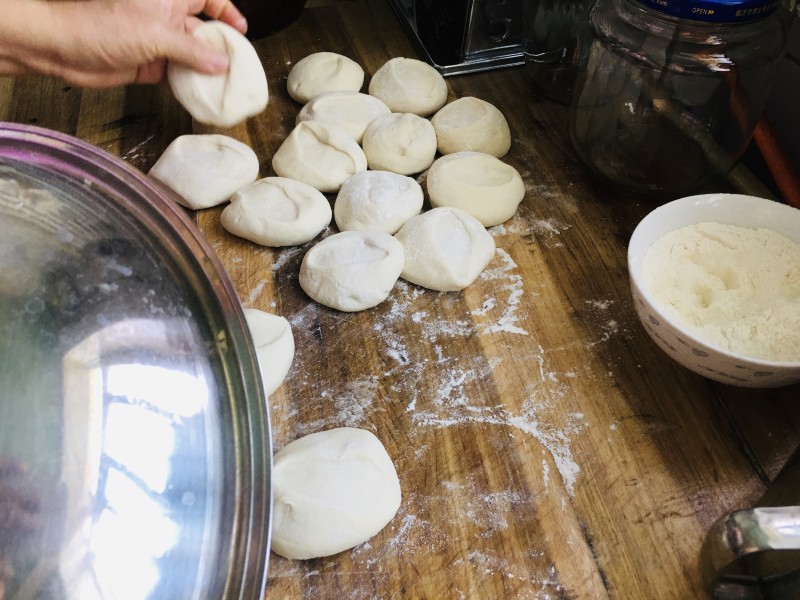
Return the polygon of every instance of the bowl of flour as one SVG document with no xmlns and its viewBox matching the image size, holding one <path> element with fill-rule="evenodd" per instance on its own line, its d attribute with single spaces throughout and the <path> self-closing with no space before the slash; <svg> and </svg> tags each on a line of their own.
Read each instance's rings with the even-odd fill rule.
<svg viewBox="0 0 800 600">
<path fill-rule="evenodd" d="M 800 382 L 800 210 L 774 201 L 745 195 L 719 193 L 687 197 L 667 203 L 648 214 L 634 230 L 628 249 L 628 262 L 631 287 L 636 311 L 647 332 L 657 345 L 677 362 L 701 375 L 719 382 L 746 387 L 777 387 Z"/>
</svg>

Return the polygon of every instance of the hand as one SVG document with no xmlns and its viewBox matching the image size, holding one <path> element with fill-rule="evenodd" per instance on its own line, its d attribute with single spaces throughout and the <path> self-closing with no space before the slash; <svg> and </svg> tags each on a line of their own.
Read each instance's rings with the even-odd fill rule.
<svg viewBox="0 0 800 600">
<path fill-rule="evenodd" d="M 9 16 L 0 27 L 0 73 L 9 74 L 34 73 L 58 77 L 68 83 L 83 87 L 107 87 L 131 83 L 156 83 L 164 79 L 168 60 L 178 62 L 203 73 L 215 74 L 225 72 L 228 67 L 228 55 L 191 36 L 191 32 L 201 21 L 196 15 L 203 14 L 210 18 L 223 21 L 244 33 L 247 27 L 245 19 L 229 0 L 6 0 L 4 8 Z"/>
</svg>

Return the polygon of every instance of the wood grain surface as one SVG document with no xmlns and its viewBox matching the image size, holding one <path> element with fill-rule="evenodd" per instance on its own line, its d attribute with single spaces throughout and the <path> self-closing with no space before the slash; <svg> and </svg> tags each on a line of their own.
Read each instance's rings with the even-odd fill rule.
<svg viewBox="0 0 800 600">
<path fill-rule="evenodd" d="M 219 224 L 220 207 L 196 213 L 197 223 L 225 265 L 244 305 L 283 315 L 292 324 L 297 351 L 289 376 L 269 401 L 275 450 L 304 434 L 340 426 L 362 427 L 376 434 L 392 457 L 401 481 L 404 502 L 394 520 L 368 543 L 329 558 L 297 562 L 270 555 L 267 598 L 369 598 L 702 599 L 698 554 L 705 532 L 723 513 L 754 504 L 800 441 L 800 386 L 767 391 L 735 388 L 708 381 L 674 363 L 651 342 L 635 316 L 629 290 L 625 248 L 634 227 L 658 202 L 603 189 L 588 175 L 572 153 L 567 134 L 568 109 L 536 94 L 532 65 L 448 78 L 449 100 L 472 94 L 496 105 L 511 122 L 512 150 L 504 159 L 523 176 L 527 194 L 515 217 L 491 230 L 499 251 L 476 283 L 460 293 L 436 293 L 400 281 L 386 302 L 365 312 L 346 314 L 315 304 L 298 287 L 298 269 L 306 247 L 267 249 L 229 235 Z M 146 172 L 170 141 L 182 133 L 218 131 L 194 124 L 164 86 L 85 91 L 33 77 L 0 80 L 0 118 L 72 133 L 113 153 Z M 261 159 L 262 176 L 272 175 L 271 157 L 293 126 L 300 107 L 288 97 L 285 83 L 291 65 L 313 51 L 336 51 L 358 61 L 369 76 L 392 56 L 418 56 L 384 0 L 311 1 L 297 23 L 255 44 L 268 75 L 272 99 L 265 113 L 224 132 L 250 144 Z"/>
</svg>

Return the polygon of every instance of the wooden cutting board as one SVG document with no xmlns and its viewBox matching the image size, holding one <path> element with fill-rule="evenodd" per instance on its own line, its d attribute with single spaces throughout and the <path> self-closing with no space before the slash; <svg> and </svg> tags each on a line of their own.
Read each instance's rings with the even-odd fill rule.
<svg viewBox="0 0 800 600">
<path fill-rule="evenodd" d="M 286 316 L 293 328 L 297 354 L 286 380 L 269 401 L 275 449 L 307 433 L 342 426 L 362 427 L 376 434 L 392 457 L 401 481 L 404 502 L 394 520 L 368 543 L 332 557 L 297 562 L 270 555 L 267 599 L 301 598 L 554 598 L 701 599 L 698 553 L 704 534 L 719 515 L 754 503 L 800 441 L 800 386 L 774 390 L 746 390 L 712 383 L 671 362 L 647 337 L 631 305 L 626 264 L 627 240 L 638 221 L 658 204 L 653 200 L 619 194 L 600 187 L 576 160 L 568 140 L 568 109 L 539 96 L 533 83 L 534 65 L 448 78 L 449 100 L 471 94 L 497 105 L 512 125 L 512 149 L 504 159 L 521 173 L 527 194 L 513 219 L 490 230 L 499 250 L 481 278 L 461 293 L 437 293 L 400 281 L 384 304 L 350 315 L 316 305 L 298 287 L 298 269 L 307 247 L 268 249 L 234 237 L 219 226 L 219 207 L 196 213 L 197 223 L 223 261 L 244 305 Z M 0 79 L 0 118 L 48 127 L 87 139 L 146 172 L 170 141 L 182 133 L 213 131 L 194 124 L 165 87 L 132 86 L 113 90 L 80 90 L 41 78 Z M 418 56 L 384 0 L 310 0 L 301 18 L 290 27 L 255 44 L 269 77 L 271 100 L 266 112 L 225 132 L 251 145 L 262 161 L 262 176 L 272 175 L 270 159 L 292 127 L 300 107 L 286 95 L 286 77 L 292 65 L 312 51 L 336 51 L 358 61 L 369 76 L 392 56 Z"/>
</svg>

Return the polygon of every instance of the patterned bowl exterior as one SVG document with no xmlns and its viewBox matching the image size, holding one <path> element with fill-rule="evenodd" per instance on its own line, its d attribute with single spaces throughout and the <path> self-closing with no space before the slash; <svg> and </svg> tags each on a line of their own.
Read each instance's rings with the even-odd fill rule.
<svg viewBox="0 0 800 600">
<path fill-rule="evenodd" d="M 707 378 L 730 385 L 754 388 L 773 388 L 800 382 L 800 362 L 774 362 L 741 355 L 703 341 L 664 313 L 654 301 L 644 285 L 641 271 L 644 255 L 652 243 L 669 231 L 700 222 L 713 221 L 740 226 L 765 227 L 785 235 L 800 244 L 800 210 L 769 200 L 737 194 L 707 194 L 679 199 L 657 208 L 644 218 L 633 232 L 628 250 L 628 261 L 631 290 L 637 315 L 651 338 L 666 354 L 685 367 Z"/>
</svg>

